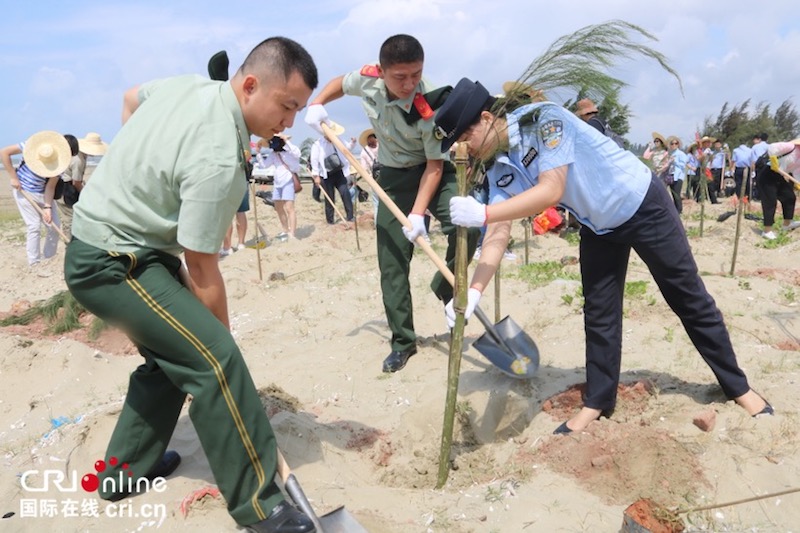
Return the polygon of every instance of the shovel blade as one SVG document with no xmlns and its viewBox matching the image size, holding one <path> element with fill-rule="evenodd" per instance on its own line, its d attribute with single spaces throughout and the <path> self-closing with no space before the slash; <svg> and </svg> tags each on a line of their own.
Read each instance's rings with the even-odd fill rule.
<svg viewBox="0 0 800 533">
<path fill-rule="evenodd" d="M 493 326 L 497 334 L 511 350 L 511 353 L 500 343 L 494 341 L 487 332 L 473 342 L 473 346 L 495 366 L 504 373 L 516 379 L 528 379 L 533 377 L 538 370 L 540 361 L 538 348 L 535 343 L 509 315 Z"/>
<path fill-rule="evenodd" d="M 360 525 L 352 515 L 342 506 L 324 515 L 319 518 L 320 524 L 322 528 L 322 533 L 369 533 L 364 527 Z"/>
</svg>

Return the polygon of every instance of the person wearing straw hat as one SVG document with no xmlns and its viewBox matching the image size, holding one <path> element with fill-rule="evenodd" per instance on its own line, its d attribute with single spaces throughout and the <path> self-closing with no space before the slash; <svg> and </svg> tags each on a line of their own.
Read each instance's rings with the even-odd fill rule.
<svg viewBox="0 0 800 533">
<path fill-rule="evenodd" d="M 328 224 L 334 224 L 334 214 L 335 190 L 338 192 L 345 209 L 346 222 L 352 222 L 354 217 L 352 197 L 349 190 L 347 177 L 350 172 L 350 164 L 347 158 L 323 135 L 312 144 L 309 161 L 311 166 L 311 171 L 313 182 L 327 194 L 328 198 L 325 202 L 325 217 Z M 331 122 L 331 129 L 336 136 L 342 135 L 345 130 L 341 125 Z"/>
<path fill-rule="evenodd" d="M 5 168 L 9 175 L 14 197 L 21 216 L 26 226 L 26 252 L 29 266 L 37 265 L 56 254 L 59 236 L 56 228 L 60 228 L 58 212 L 54 206 L 54 197 L 58 178 L 67 168 L 72 157 L 69 144 L 64 135 L 54 131 L 40 131 L 24 142 L 3 148 L 0 153 Z M 23 158 L 19 168 L 15 169 L 10 156 L 22 154 Z M 43 223 L 46 229 L 44 246 L 41 245 L 41 229 Z"/>
<path fill-rule="evenodd" d="M 644 152 L 642 157 L 646 160 L 650 161 L 652 171 L 664 181 L 667 186 L 671 185 L 666 183 L 666 173 L 669 167 L 669 154 L 667 148 L 666 138 L 658 132 L 652 132 L 653 141 L 649 143 Z"/>
<path fill-rule="evenodd" d="M 69 166 L 61 176 L 63 183 L 63 192 L 57 201 L 61 218 L 61 227 L 67 237 L 71 237 L 71 228 L 73 213 L 73 205 L 79 200 L 80 192 L 84 188 L 87 156 L 99 157 L 105 154 L 108 145 L 103 142 L 99 134 L 90 132 L 83 139 L 78 139 L 71 135 L 65 135 L 70 145 L 72 156 Z"/>
<path fill-rule="evenodd" d="M 106 469 L 100 473 L 100 498 L 115 501 L 128 497 L 128 489 L 113 482 L 125 472 L 133 473 L 136 488 L 143 477 L 152 480 L 170 475 L 182 462 L 178 453 L 166 449 L 189 394 L 192 399 L 188 412 L 231 517 L 241 526 L 256 533 L 310 533 L 315 524 L 286 500 L 275 480 L 278 458 L 275 437 L 246 363 L 230 330 L 225 284 L 219 266 L 219 247 L 247 188 L 246 164 L 250 156 L 250 136 L 270 137 L 292 125 L 297 112 L 305 106 L 318 82 L 315 62 L 299 42 L 275 36 L 257 44 L 228 82 L 197 75 L 186 75 L 151 81 L 127 90 L 123 99 L 123 125 L 75 205 L 72 238 L 65 255 L 65 280 L 75 299 L 96 316 L 121 328 L 135 343 L 145 361 L 130 375 L 127 395 L 107 448 Z"/>
<path fill-rule="evenodd" d="M 440 143 L 433 120 L 435 111 L 445 98 L 449 88 L 437 87 L 423 77 L 424 51 L 420 42 L 411 35 L 399 34 L 387 38 L 380 47 L 378 64 L 370 64 L 333 79 L 320 92 L 308 107 L 305 118 L 306 123 L 321 132 L 320 123 L 329 121 L 325 105 L 345 95 L 358 96 L 379 141 L 379 159 L 382 165 L 379 184 L 412 224 L 413 229 L 405 228 L 382 202 L 378 207 L 376 237 L 384 309 L 391 332 L 391 351 L 382 364 L 383 372 L 395 372 L 404 368 L 410 357 L 417 353 L 409 275 L 416 238 L 427 236 L 425 214 L 428 209 L 440 222 L 448 243 L 445 260 L 452 271 L 455 257 L 456 227 L 451 223 L 447 205 L 450 198 L 457 194 L 455 166 L 438 149 Z M 453 289 L 438 271 L 430 285 L 438 300 L 445 302 L 452 298 Z M 468 239 L 468 256 L 472 258 L 480 232 L 471 229 Z"/>
<path fill-rule="evenodd" d="M 611 416 L 615 406 L 621 366 L 623 303 L 625 278 L 631 251 L 635 251 L 649 269 L 666 301 L 681 320 L 695 346 L 714 373 L 726 396 L 734 400 L 752 416 L 773 414 L 772 406 L 751 388 L 743 371 L 739 366 L 721 313 L 703 284 L 680 219 L 665 188 L 644 163 L 558 104 L 491 97 L 482 84 L 464 78 L 457 84 L 436 117 L 436 124 L 446 132 L 441 148 L 445 152 L 453 142 L 465 143 L 471 156 L 496 161 L 486 175 L 490 182 L 490 205 L 484 206 L 470 196 L 456 196 L 449 202 L 453 223 L 471 228 L 488 225 L 482 255 L 471 281 L 464 317 L 471 315 L 497 268 L 509 238 L 512 220 L 537 214 L 553 204 L 561 204 L 581 221 L 580 266 L 583 287 L 586 363 L 586 384 L 583 410 L 556 428 L 555 433 L 581 431 L 600 416 Z M 449 321 L 454 317 L 452 302 L 445 307 Z"/>
<path fill-rule="evenodd" d="M 687 176 L 688 155 L 681 150 L 681 142 L 679 138 L 675 136 L 669 136 L 667 142 L 670 160 L 670 166 L 668 171 L 671 176 L 671 182 L 670 189 L 676 209 L 680 215 L 682 212 L 682 188 Z"/>
</svg>

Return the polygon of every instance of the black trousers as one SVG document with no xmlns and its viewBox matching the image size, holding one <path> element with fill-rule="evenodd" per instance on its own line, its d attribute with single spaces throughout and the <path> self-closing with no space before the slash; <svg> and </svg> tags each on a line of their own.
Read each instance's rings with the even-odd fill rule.
<svg viewBox="0 0 800 533">
<path fill-rule="evenodd" d="M 332 201 L 335 202 L 335 196 L 334 192 L 338 191 L 340 197 L 345 209 L 345 214 L 347 221 L 352 221 L 354 217 L 353 206 L 348 187 L 347 180 L 342 170 L 328 172 L 327 179 L 321 180 L 322 186 Z M 334 209 L 330 202 L 325 200 L 325 213 L 326 221 L 330 224 L 334 224 Z"/>
<path fill-rule="evenodd" d="M 702 282 L 682 225 L 669 195 L 662 182 L 653 180 L 640 208 L 632 218 L 609 234 L 597 235 L 585 226 L 581 228 L 580 261 L 585 300 L 584 319 L 586 339 L 586 375 L 587 383 L 584 401 L 586 408 L 609 409 L 615 405 L 621 365 L 623 298 L 626 273 L 631 249 L 635 250 L 645 263 L 669 306 L 680 319 L 692 342 L 711 369 L 728 399 L 744 395 L 750 388 L 746 378 L 739 366 L 721 313 Z"/>
<path fill-rule="evenodd" d="M 765 227 L 773 226 L 775 219 L 775 213 L 777 206 L 777 202 L 780 201 L 782 207 L 783 219 L 791 221 L 794 216 L 796 197 L 792 184 L 788 182 L 779 174 L 768 168 L 759 172 L 756 177 L 760 193 L 763 216 L 763 222 Z"/>
<path fill-rule="evenodd" d="M 744 177 L 744 173 L 745 167 L 736 167 L 734 173 L 735 189 L 735 193 L 737 197 L 741 198 L 742 192 L 742 184 Z M 751 180 L 748 178 L 747 182 L 744 185 L 744 196 L 750 199 L 751 195 Z"/>
<path fill-rule="evenodd" d="M 674 180 L 671 186 L 669 186 L 673 199 L 674 204 L 676 209 L 679 214 L 682 213 L 682 205 L 683 205 L 681 196 L 684 180 Z"/>
</svg>

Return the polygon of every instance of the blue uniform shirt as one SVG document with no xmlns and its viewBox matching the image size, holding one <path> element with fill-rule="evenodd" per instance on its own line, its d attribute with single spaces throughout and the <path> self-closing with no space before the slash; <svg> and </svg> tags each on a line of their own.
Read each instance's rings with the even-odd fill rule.
<svg viewBox="0 0 800 533">
<path fill-rule="evenodd" d="M 669 153 L 673 159 L 671 171 L 674 181 L 682 181 L 686 178 L 687 166 L 689 161 L 689 157 L 686 153 L 679 149 L 676 149 Z"/>
<path fill-rule="evenodd" d="M 750 162 L 751 154 L 752 150 L 744 144 L 742 144 L 734 149 L 732 155 L 732 160 L 737 168 L 743 168 L 749 166 Z"/>
<path fill-rule="evenodd" d="M 754 144 L 751 150 L 751 155 L 749 163 L 751 165 L 755 163 L 760 156 L 767 152 L 769 146 L 767 142 L 761 141 L 761 142 Z"/>
<path fill-rule="evenodd" d="M 650 185 L 652 173 L 635 155 L 618 147 L 616 143 L 561 106 L 548 102 L 524 106 L 508 114 L 509 152 L 498 154 L 496 162 L 487 174 L 490 185 L 490 203 L 496 203 L 521 193 L 537 184 L 540 172 L 567 165 L 566 188 L 559 204 L 568 210 L 583 224 L 599 235 L 609 233 L 632 217 L 639 208 Z"/>
</svg>

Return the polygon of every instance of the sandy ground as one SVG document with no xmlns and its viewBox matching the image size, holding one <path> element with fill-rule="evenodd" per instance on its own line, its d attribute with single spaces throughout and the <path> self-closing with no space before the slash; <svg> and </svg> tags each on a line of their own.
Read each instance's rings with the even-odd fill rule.
<svg viewBox="0 0 800 533">
<path fill-rule="evenodd" d="M 630 262 L 620 403 L 614 416 L 594 423 L 582 434 L 554 437 L 551 432 L 579 405 L 579 385 L 584 382 L 582 320 L 577 266 L 562 258 L 579 255 L 576 242 L 551 234 L 530 239 L 529 266 L 525 267 L 523 225 L 514 224 L 516 261 L 503 261 L 501 292 L 502 315 L 511 315 L 535 341 L 541 354 L 541 368 L 531 381 L 511 380 L 468 345 L 462 360 L 452 472 L 444 489 L 435 490 L 445 395 L 449 337 L 441 307 L 427 289 L 435 267 L 419 251 L 411 275 L 420 350 L 403 371 L 389 376 L 380 372 L 389 337 L 381 302 L 371 217 L 364 208 L 357 249 L 356 232 L 324 224 L 321 205 L 312 201 L 308 188 L 298 198 L 300 240 L 286 243 L 272 241 L 261 252 L 261 274 L 256 249 L 243 249 L 222 261 L 233 330 L 265 400 L 280 446 L 320 515 L 343 505 L 371 532 L 619 532 L 625 508 L 642 497 L 681 510 L 800 487 L 798 403 L 800 269 L 796 268 L 800 234 L 789 234 L 780 246 L 765 249 L 754 221 L 743 220 L 735 277 L 729 275 L 737 217 L 718 223 L 717 218 L 730 204 L 707 207 L 703 238 L 698 236 L 699 207 L 688 202 L 683 216 L 704 280 L 726 318 L 738 356 L 754 387 L 774 404 L 778 416 L 754 420 L 725 399 L 637 256 Z M 126 342 L 108 333 L 91 343 L 84 332 L 52 336 L 40 325 L 0 328 L 0 444 L 0 512 L 1 531 L 238 531 L 220 498 L 206 496 L 181 513 L 181 502 L 194 491 L 213 486 L 213 478 L 187 414 L 180 418 L 171 445 L 184 459 L 162 492 L 150 491 L 127 500 L 128 506 L 110 517 L 100 500 L 69 482 L 93 472 L 102 457 L 127 387 L 127 376 L 141 361 Z M 0 311 L 11 312 L 66 288 L 59 274 L 44 279 L 27 270 L 23 229 L 4 188 L 0 194 Z M 690 530 L 737 531 L 798 531 L 800 493 L 717 509 L 681 515 Z M 274 211 L 259 202 L 259 220 L 271 238 L 280 231 Z M 560 266 L 538 285 L 528 282 L 547 260 Z M 700 414 L 714 419 L 713 429 L 704 432 L 692 422 Z M 467 325 L 468 344 L 483 333 L 479 321 Z M 442 254 L 445 240 L 434 224 L 433 245 Z M 483 308 L 493 316 L 493 288 L 486 293 Z M 55 484 L 55 471 L 68 475 L 61 491 Z M 61 245 L 54 270 L 64 258 Z M 254 236 L 252 210 L 248 237 Z"/>
</svg>

